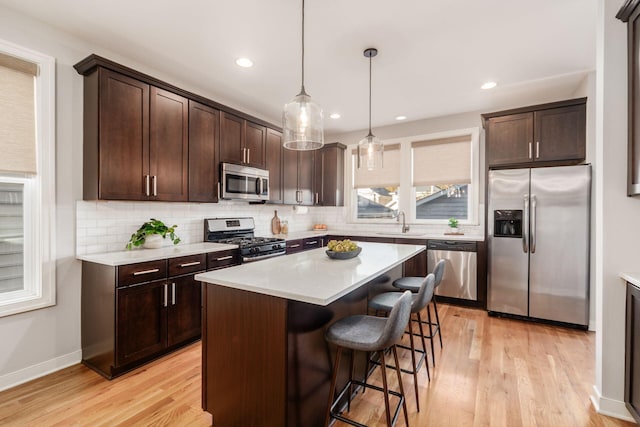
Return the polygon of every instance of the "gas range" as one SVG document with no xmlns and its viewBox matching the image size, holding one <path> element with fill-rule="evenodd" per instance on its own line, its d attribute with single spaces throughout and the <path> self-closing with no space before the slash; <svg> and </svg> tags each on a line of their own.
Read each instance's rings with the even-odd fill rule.
<svg viewBox="0 0 640 427">
<path fill-rule="evenodd" d="M 204 220 L 204 238 L 205 242 L 212 242 L 230 244 L 234 244 L 239 246 L 243 262 L 249 262 L 286 254 L 286 243 L 285 239 L 268 237 L 254 237 L 255 222 L 253 218 L 247 217 L 245 218 L 213 218 Z"/>
</svg>

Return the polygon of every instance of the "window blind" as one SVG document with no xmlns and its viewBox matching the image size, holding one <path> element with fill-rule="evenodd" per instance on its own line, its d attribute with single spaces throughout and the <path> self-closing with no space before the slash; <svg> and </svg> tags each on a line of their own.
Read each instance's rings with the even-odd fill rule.
<svg viewBox="0 0 640 427">
<path fill-rule="evenodd" d="M 471 182 L 471 135 L 464 135 L 454 137 L 412 142 L 413 170 L 412 186 L 421 186 L 443 184 L 463 184 Z"/>
<path fill-rule="evenodd" d="M 26 61 L 4 54 L 0 53 L 0 153 L 0 172 L 15 172 L 33 174 L 37 173 L 36 158 L 36 145 L 35 100 L 34 91 L 35 81 L 34 77 L 37 73 L 37 64 Z"/>
<path fill-rule="evenodd" d="M 356 168 L 357 149 L 354 149 L 352 153 L 354 161 L 354 188 L 378 188 L 394 186 L 399 186 L 400 182 L 400 144 L 390 144 L 384 146 L 383 157 L 383 168 L 370 170 L 366 168 Z"/>
</svg>

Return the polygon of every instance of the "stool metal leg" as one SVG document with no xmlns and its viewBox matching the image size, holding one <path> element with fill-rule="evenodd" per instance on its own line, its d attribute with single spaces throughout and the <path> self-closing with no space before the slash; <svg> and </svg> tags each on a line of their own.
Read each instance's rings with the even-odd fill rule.
<svg viewBox="0 0 640 427">
<path fill-rule="evenodd" d="M 433 341 L 435 337 L 434 336 L 432 319 L 431 318 L 431 311 L 429 307 L 429 305 L 427 305 L 427 311 L 429 330 L 429 336 L 432 353 L 432 360 L 434 368 L 435 366 L 435 358 L 434 345 Z"/>
<path fill-rule="evenodd" d="M 417 411 L 419 412 L 420 408 L 419 407 L 419 398 L 417 370 L 415 352 L 414 337 L 412 325 L 412 320 L 410 319 L 408 323 L 409 329 L 409 333 L 411 353 L 411 357 L 413 369 L 414 385 L 416 400 Z M 429 363 L 425 361 L 425 365 Z M 396 364 L 398 363 L 396 359 Z M 395 352 L 395 346 L 394 349 Z"/>
<path fill-rule="evenodd" d="M 390 410 L 389 403 L 389 397 L 387 380 L 386 373 L 386 363 L 384 353 L 386 352 L 383 350 L 379 351 L 381 362 L 380 367 L 381 365 L 381 372 L 383 384 L 384 395 L 385 409 L 387 425 L 388 427 L 392 427 Z M 398 369 L 397 364 L 398 363 L 396 358 L 396 369 Z M 400 384 L 402 384 L 401 379 L 400 380 Z M 401 392 L 403 395 L 405 393 Z"/>
<path fill-rule="evenodd" d="M 423 327 L 423 323 L 421 320 L 420 314 L 416 313 L 417 320 L 418 326 L 420 333 L 420 338 L 421 336 L 423 350 L 425 357 L 424 363 L 426 368 L 429 381 L 430 381 L 430 370 L 428 364 L 428 360 L 426 344 L 424 332 Z M 433 355 L 433 350 L 432 353 Z"/>
<path fill-rule="evenodd" d="M 441 349 L 443 348 L 442 338 L 441 331 L 441 325 L 439 319 L 438 311 L 437 306 L 435 295 L 434 295 L 432 300 L 433 300 L 434 309 L 435 313 L 437 328 L 437 332 L 439 336 L 439 338 Z"/>
<path fill-rule="evenodd" d="M 333 371 L 329 394 L 329 399 L 325 421 L 325 427 L 328 427 L 331 419 L 331 410 L 333 402 L 335 398 L 337 375 L 341 356 L 342 352 L 342 346 L 337 346 L 336 358 Z"/>
</svg>

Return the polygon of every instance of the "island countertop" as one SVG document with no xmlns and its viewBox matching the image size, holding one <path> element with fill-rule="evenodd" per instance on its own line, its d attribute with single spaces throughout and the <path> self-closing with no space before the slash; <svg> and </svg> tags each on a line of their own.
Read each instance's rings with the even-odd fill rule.
<svg viewBox="0 0 640 427">
<path fill-rule="evenodd" d="M 285 256 L 281 256 L 219 270 L 197 274 L 195 279 L 203 282 L 304 302 L 325 306 L 354 290 L 378 276 L 401 264 L 426 249 L 424 245 L 416 245 L 358 242 L 363 251 L 357 257 L 347 260 L 330 259 L 325 252 L 327 248 L 320 248 Z"/>
</svg>

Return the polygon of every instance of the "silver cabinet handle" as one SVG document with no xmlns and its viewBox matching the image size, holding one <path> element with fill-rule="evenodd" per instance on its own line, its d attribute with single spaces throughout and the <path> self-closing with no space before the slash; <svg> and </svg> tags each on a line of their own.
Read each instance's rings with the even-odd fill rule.
<svg viewBox="0 0 640 427">
<path fill-rule="evenodd" d="M 316 241 L 313 241 L 305 242 L 306 245 L 314 245 L 318 243 L 317 239 Z"/>
<path fill-rule="evenodd" d="M 145 194 L 146 196 L 150 196 L 150 177 L 149 175 L 145 175 Z"/>
<path fill-rule="evenodd" d="M 300 244 L 291 244 L 293 245 L 289 245 L 288 248 L 295 248 L 300 247 Z"/>
<path fill-rule="evenodd" d="M 135 276 L 136 276 L 148 274 L 155 273 L 161 271 L 157 268 L 153 269 L 148 269 L 150 270 L 137 271 L 132 274 Z"/>
<path fill-rule="evenodd" d="M 247 157 L 246 154 L 246 148 L 243 148 L 243 163 L 247 163 L 246 158 Z"/>
<path fill-rule="evenodd" d="M 217 257 L 216 261 L 222 261 L 226 260 L 231 259 L 234 257 L 232 256 L 226 256 L 218 258 Z"/>
<path fill-rule="evenodd" d="M 164 289 L 163 306 L 166 307 L 167 307 L 168 303 L 168 288 L 167 284 L 164 285 Z"/>
<path fill-rule="evenodd" d="M 153 177 L 153 196 L 157 196 L 157 177 L 155 174 Z"/>
<path fill-rule="evenodd" d="M 536 144 L 536 159 L 539 158 L 539 141 L 537 141 Z"/>
<path fill-rule="evenodd" d="M 528 241 L 529 219 L 529 195 L 524 195 L 524 220 L 522 238 L 523 252 L 526 253 L 528 252 Z"/>
<path fill-rule="evenodd" d="M 199 261 L 193 261 L 195 262 L 183 263 L 185 264 L 180 264 L 179 267 L 183 268 L 198 265 L 202 263 Z"/>
<path fill-rule="evenodd" d="M 172 300 L 171 304 L 174 305 L 176 304 L 176 285 L 174 281 L 172 284 Z"/>
<path fill-rule="evenodd" d="M 531 233 L 530 252 L 533 254 L 536 250 L 536 212 L 537 202 L 535 194 L 531 194 Z"/>
<path fill-rule="evenodd" d="M 317 191 L 315 194 L 315 203 L 316 205 L 319 204 L 319 194 Z"/>
<path fill-rule="evenodd" d="M 534 158 L 532 156 L 532 142 L 529 142 L 528 145 L 528 158 L 530 159 Z"/>
<path fill-rule="evenodd" d="M 250 148 L 247 148 L 247 163 L 250 163 Z"/>
<path fill-rule="evenodd" d="M 221 185 L 221 184 L 219 181 L 217 184 L 217 198 L 220 199 Z"/>
</svg>

